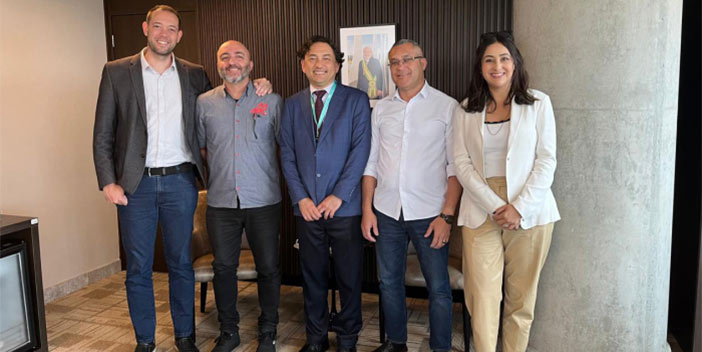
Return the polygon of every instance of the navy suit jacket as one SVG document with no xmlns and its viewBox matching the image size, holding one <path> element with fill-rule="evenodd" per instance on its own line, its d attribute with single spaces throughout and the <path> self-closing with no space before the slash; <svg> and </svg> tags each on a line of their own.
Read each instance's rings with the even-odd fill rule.
<svg viewBox="0 0 702 352">
<path fill-rule="evenodd" d="M 331 99 L 318 142 L 315 138 L 315 126 L 310 98 L 309 86 L 286 100 L 281 119 L 280 143 L 282 172 L 287 182 L 289 192 L 294 208 L 294 214 L 300 216 L 298 202 L 308 196 L 317 205 L 328 196 L 332 194 L 344 201 L 334 216 L 355 216 L 361 214 L 361 178 L 369 156 L 371 139 L 369 100 L 367 94 L 357 89 L 338 84 Z"/>
</svg>

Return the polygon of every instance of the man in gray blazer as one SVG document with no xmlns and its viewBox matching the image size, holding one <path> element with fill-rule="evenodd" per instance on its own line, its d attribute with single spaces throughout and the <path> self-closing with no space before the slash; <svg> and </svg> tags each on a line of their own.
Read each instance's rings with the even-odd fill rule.
<svg viewBox="0 0 702 352">
<path fill-rule="evenodd" d="M 148 46 L 136 55 L 107 63 L 103 69 L 96 111 L 93 146 L 94 160 L 99 185 L 107 201 L 117 205 L 122 242 L 126 255 L 127 274 L 126 283 L 128 304 L 137 342 L 136 351 L 154 351 L 155 322 L 152 270 L 157 223 L 162 225 L 165 256 L 169 272 L 170 305 L 176 341 L 175 346 L 180 351 L 197 351 L 194 341 L 194 276 L 190 255 L 190 246 L 194 213 L 198 199 L 195 177 L 204 184 L 200 147 L 195 130 L 195 106 L 198 95 L 208 90 L 211 86 L 203 67 L 175 57 L 172 52 L 182 36 L 180 14 L 170 6 L 158 5 L 149 10 L 142 27 Z M 270 85 L 266 80 L 257 88 L 257 94 L 271 91 Z"/>
<path fill-rule="evenodd" d="M 202 164 L 195 128 L 195 103 L 199 94 L 210 89 L 211 85 L 203 68 L 174 56 L 172 52 L 182 36 L 180 16 L 176 10 L 169 6 L 159 5 L 150 10 L 142 26 L 148 45 L 139 54 L 107 63 L 103 69 L 96 111 L 93 146 L 94 160 L 99 186 L 108 202 L 117 204 L 122 241 L 126 256 L 127 273 L 126 282 L 128 304 L 137 342 L 136 351 L 154 351 L 155 319 L 152 270 L 157 222 L 162 225 L 165 256 L 169 271 L 170 304 L 177 349 L 181 351 L 197 351 L 194 341 L 194 277 L 190 255 L 190 245 L 194 212 L 198 199 L 195 177 L 202 179 Z"/>
</svg>

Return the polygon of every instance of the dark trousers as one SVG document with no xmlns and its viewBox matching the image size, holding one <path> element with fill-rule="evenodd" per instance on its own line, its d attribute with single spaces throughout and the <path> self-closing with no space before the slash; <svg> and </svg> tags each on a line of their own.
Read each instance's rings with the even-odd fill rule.
<svg viewBox="0 0 702 352">
<path fill-rule="evenodd" d="M 242 231 L 246 229 L 246 235 L 253 254 L 257 273 L 258 295 L 261 312 L 259 319 L 259 333 L 275 332 L 278 321 L 278 309 L 280 298 L 279 241 L 279 226 L 281 214 L 281 203 L 268 206 L 245 209 L 219 208 L 207 206 L 207 226 L 214 257 L 213 265 L 214 273 L 213 285 L 221 330 L 231 333 L 238 332 L 239 315 L 237 309 L 237 272 L 242 240 Z"/>
<path fill-rule="evenodd" d="M 341 310 L 334 320 L 332 329 L 337 335 L 337 347 L 355 347 L 362 325 L 361 298 L 363 245 L 360 223 L 361 216 L 343 217 L 307 222 L 300 216 L 296 217 L 300 249 L 300 257 L 303 280 L 303 289 L 305 309 L 307 344 L 319 344 L 328 339 L 329 307 L 327 302 L 330 258 L 330 247 L 333 261 L 336 282 L 339 290 L 341 305 Z"/>
</svg>

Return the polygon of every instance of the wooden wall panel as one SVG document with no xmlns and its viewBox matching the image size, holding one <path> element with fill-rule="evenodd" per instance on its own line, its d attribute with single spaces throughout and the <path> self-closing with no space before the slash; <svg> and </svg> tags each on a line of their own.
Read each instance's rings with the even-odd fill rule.
<svg viewBox="0 0 702 352">
<path fill-rule="evenodd" d="M 430 84 L 459 100 L 463 98 L 467 89 L 474 51 L 481 33 L 491 31 L 512 29 L 512 0 L 257 0 L 209 0 L 198 2 L 198 7 L 201 61 L 214 85 L 222 84 L 216 70 L 216 51 L 221 43 L 230 39 L 240 40 L 249 48 L 254 62 L 253 77 L 266 77 L 273 83 L 275 91 L 285 98 L 304 88 L 307 84 L 295 53 L 306 39 L 315 34 L 326 35 L 338 44 L 340 27 L 395 23 L 397 27 L 397 39 L 406 38 L 417 40 L 423 47 L 428 61 L 426 76 Z M 295 225 L 287 191 L 282 184 L 284 196 L 281 236 L 281 262 L 284 281 L 289 283 L 299 276 L 299 261 L 296 251 L 291 249 L 296 237 Z M 364 258 L 364 283 L 376 282 L 375 263 L 372 248 L 367 248 Z"/>
<path fill-rule="evenodd" d="M 306 83 L 295 54 L 305 39 L 315 34 L 325 35 L 338 43 L 340 27 L 393 23 L 397 25 L 397 38 L 409 38 L 418 41 L 423 47 L 428 60 L 427 79 L 431 85 L 458 99 L 462 99 L 466 91 L 475 48 L 481 33 L 491 31 L 512 29 L 512 0 L 506 0 L 329 0 L 210 0 L 198 2 L 201 60 L 214 84 L 221 84 L 216 69 L 215 51 L 224 40 L 233 39 L 243 42 L 250 50 L 255 64 L 253 77 L 267 77 L 273 82 L 276 92 L 286 97 L 304 88 Z"/>
</svg>

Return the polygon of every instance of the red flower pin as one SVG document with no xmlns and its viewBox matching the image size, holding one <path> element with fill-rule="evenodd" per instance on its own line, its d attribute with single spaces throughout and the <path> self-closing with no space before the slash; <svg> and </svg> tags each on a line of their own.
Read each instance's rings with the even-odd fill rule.
<svg viewBox="0 0 702 352">
<path fill-rule="evenodd" d="M 267 114 L 268 104 L 263 102 L 259 104 L 249 112 L 255 115 L 261 115 L 266 116 Z"/>
</svg>

